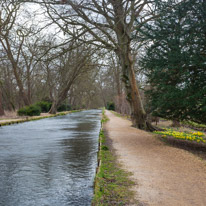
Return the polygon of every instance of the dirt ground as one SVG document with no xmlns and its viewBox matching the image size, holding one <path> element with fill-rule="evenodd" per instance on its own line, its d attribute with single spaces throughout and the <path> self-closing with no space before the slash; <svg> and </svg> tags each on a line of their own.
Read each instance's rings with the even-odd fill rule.
<svg viewBox="0 0 206 206">
<path fill-rule="evenodd" d="M 117 117 L 107 110 L 106 114 L 110 120 L 106 123 L 105 128 L 109 137 L 112 141 L 112 145 L 115 150 L 119 160 L 122 164 L 123 168 L 133 173 L 132 177 L 137 184 L 133 188 L 136 194 L 136 199 L 139 200 L 141 206 L 206 206 L 206 161 L 202 160 L 191 153 L 181 149 L 169 146 L 162 142 L 154 135 L 131 127 L 131 122 L 125 119 Z"/>
</svg>

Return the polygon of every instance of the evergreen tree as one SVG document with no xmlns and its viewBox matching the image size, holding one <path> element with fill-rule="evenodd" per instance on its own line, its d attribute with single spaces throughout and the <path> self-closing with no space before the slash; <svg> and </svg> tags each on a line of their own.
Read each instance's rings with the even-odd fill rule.
<svg viewBox="0 0 206 206">
<path fill-rule="evenodd" d="M 174 120 L 190 120 L 198 122 L 206 123 L 206 0 L 187 0 L 176 4 L 176 1 L 162 2 L 159 1 L 157 6 L 161 12 L 161 17 L 157 19 L 151 24 L 144 26 L 140 31 L 142 35 L 138 38 L 144 38 L 150 40 L 150 45 L 147 47 L 145 56 L 142 58 L 141 63 L 147 77 L 150 88 L 148 92 L 150 109 L 152 110 L 154 115 Z"/>
</svg>

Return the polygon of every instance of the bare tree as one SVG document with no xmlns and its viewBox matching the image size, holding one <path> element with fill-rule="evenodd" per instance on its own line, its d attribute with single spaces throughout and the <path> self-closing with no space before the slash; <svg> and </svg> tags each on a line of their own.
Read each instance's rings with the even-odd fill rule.
<svg viewBox="0 0 206 206">
<path fill-rule="evenodd" d="M 15 110 L 16 106 L 15 96 L 18 94 L 17 87 L 15 79 L 14 81 L 15 78 L 11 69 L 10 68 L 10 62 L 4 60 L 0 57 L 0 78 L 1 86 L 0 84 L 1 89 L 4 106 L 4 109 L 10 111 Z"/>
<path fill-rule="evenodd" d="M 66 99 L 69 91 L 72 86 L 81 75 L 88 72 L 92 69 L 93 69 L 92 57 L 95 51 L 88 46 L 85 47 L 84 45 L 76 47 L 74 50 L 73 47 L 74 46 L 71 42 L 71 49 L 63 55 L 58 58 L 59 59 L 54 59 L 53 66 L 55 69 L 55 85 L 52 96 L 53 102 L 52 106 L 49 112 L 53 114 L 57 112 L 57 107 Z"/>
<path fill-rule="evenodd" d="M 4 111 L 2 101 L 2 97 L 1 86 L 0 89 L 0 116 L 4 115 Z"/>
<path fill-rule="evenodd" d="M 21 30 L 17 30 L 16 36 L 12 38 L 11 35 L 11 30 L 15 25 L 16 18 L 21 4 L 17 2 L 10 1 L 6 1 L 4 0 L 1 4 L 2 9 L 0 12 L 0 42 L 3 48 L 6 52 L 9 60 L 10 60 L 13 70 L 17 83 L 19 90 L 20 95 L 23 100 L 25 105 L 29 105 L 30 103 L 25 91 L 23 83 L 21 79 L 19 70 L 20 70 L 18 63 L 19 63 L 21 49 L 23 45 L 24 39 L 25 41 L 25 36 L 22 32 Z M 14 43 L 19 42 L 18 46 L 14 45 L 13 44 L 14 47 L 11 46 L 12 42 Z"/>
<path fill-rule="evenodd" d="M 31 14 L 26 12 L 25 5 L 23 5 L 23 1 L 16 1 L 10 0 L 8 1 L 4 0 L 0 2 L 2 8 L 0 12 L 0 45 L 2 50 L 5 54 L 4 61 L 9 61 L 16 81 L 19 92 L 20 101 L 24 100 L 23 101 L 24 105 L 29 105 L 33 102 L 32 99 L 32 90 L 34 86 L 35 79 L 40 76 L 35 70 L 37 70 L 40 62 L 44 56 L 48 54 L 48 51 L 57 46 L 53 44 L 47 50 L 47 51 L 40 49 L 45 40 L 44 36 L 41 32 L 43 28 L 38 27 L 37 24 L 39 22 L 34 23 L 29 17 L 34 18 L 36 14 L 34 13 Z M 18 104 L 21 105 L 21 103 Z"/>
<path fill-rule="evenodd" d="M 80 76 L 70 90 L 68 100 L 69 98 L 69 104 L 70 104 L 72 108 L 76 108 L 91 109 L 102 107 L 103 105 L 98 85 L 97 76 L 99 72 L 98 66 L 96 66 L 94 65 L 93 69 Z"/>
<path fill-rule="evenodd" d="M 156 15 L 151 6 L 151 1 L 143 0 L 141 1 L 135 0 L 72 0 L 58 1 L 44 0 L 47 11 L 50 17 L 64 32 L 83 42 L 89 43 L 98 47 L 114 51 L 119 58 L 121 63 L 122 79 L 125 85 L 126 95 L 131 107 L 131 114 L 133 125 L 141 129 L 152 129 L 150 124 L 146 121 L 146 114 L 141 99 L 139 90 L 136 82 L 134 70 L 134 63 L 132 35 L 133 35 L 135 30 L 139 28 L 144 24 L 156 17 Z M 62 7 L 54 5 L 59 2 L 64 3 Z M 137 42 L 139 47 L 143 42 Z"/>
</svg>

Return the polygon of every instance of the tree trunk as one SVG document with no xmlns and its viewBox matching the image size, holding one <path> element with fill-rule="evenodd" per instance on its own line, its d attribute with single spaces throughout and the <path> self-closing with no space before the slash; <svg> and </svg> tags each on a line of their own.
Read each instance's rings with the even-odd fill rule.
<svg viewBox="0 0 206 206">
<path fill-rule="evenodd" d="M 113 6 L 114 11 L 115 15 L 115 30 L 117 37 L 118 41 L 118 45 L 115 51 L 120 60 L 123 77 L 122 76 L 122 81 L 124 82 L 126 93 L 126 97 L 130 105 L 131 109 L 131 116 L 132 122 L 134 127 L 145 130 L 149 130 L 151 131 L 153 127 L 148 121 L 147 123 L 147 116 L 143 106 L 139 90 L 136 82 L 134 70 L 134 61 L 131 50 L 131 27 L 126 24 L 125 21 L 125 15 L 122 1 L 114 1 L 114 0 L 110 2 Z"/>
<path fill-rule="evenodd" d="M 28 67 L 27 70 L 27 94 L 28 102 L 31 103 L 31 82 L 30 71 Z"/>
<path fill-rule="evenodd" d="M 116 84 L 116 87 L 118 96 L 121 96 L 122 94 L 122 90 L 120 80 L 120 71 L 119 66 L 115 68 L 115 72 L 114 72 Z"/>
<path fill-rule="evenodd" d="M 130 99 L 131 111 L 131 115 L 132 121 L 134 126 L 139 128 L 140 129 L 146 129 L 146 114 L 144 109 L 143 106 L 139 90 L 137 86 L 134 71 L 132 67 L 130 69 L 130 73 L 129 80 L 131 85 L 130 88 L 127 89 L 130 91 L 128 91 L 131 96 Z"/>
<path fill-rule="evenodd" d="M 12 65 L 13 70 L 14 74 L 17 84 L 17 85 L 19 89 L 20 97 L 21 97 L 23 101 L 26 106 L 30 105 L 30 102 L 28 98 L 24 89 L 23 83 L 19 75 L 18 67 L 18 63 L 15 60 L 13 54 L 11 50 L 10 44 L 7 35 L 5 38 L 6 46 L 2 40 L 1 41 L 2 45 L 5 49 L 7 53 L 9 59 Z"/>
<path fill-rule="evenodd" d="M 134 62 L 132 58 L 132 55 L 129 49 L 129 45 L 128 44 L 123 53 L 121 50 L 118 54 L 119 57 L 121 62 L 122 70 L 123 75 L 122 80 L 124 83 L 126 91 L 126 97 L 130 105 L 131 109 L 131 117 L 134 128 L 135 127 L 146 130 L 147 128 L 146 120 L 147 116 L 143 106 L 139 90 L 136 82 L 134 70 Z"/>
<path fill-rule="evenodd" d="M 104 106 L 106 109 L 107 105 L 105 98 L 104 92 L 100 81 L 100 86 L 101 96 L 104 103 Z"/>
<path fill-rule="evenodd" d="M 74 80 L 70 81 L 69 81 L 65 88 L 63 88 L 61 92 L 59 94 L 57 98 L 57 99 L 54 100 L 51 108 L 49 112 L 51 114 L 56 114 L 57 110 L 57 108 L 67 97 L 67 95 L 72 85 L 73 81 Z"/>
<path fill-rule="evenodd" d="M 170 126 L 175 127 L 180 127 L 181 125 L 179 121 L 177 120 L 173 120 L 172 123 L 172 125 Z"/>
<path fill-rule="evenodd" d="M 134 62 L 130 49 L 128 44 L 126 51 L 125 49 L 123 54 L 119 55 L 121 61 L 122 67 L 122 71 L 123 75 L 122 80 L 124 82 L 126 93 L 126 98 L 128 101 L 130 105 L 131 111 L 131 118 L 133 126 L 140 129 L 145 130 L 152 131 L 159 130 L 153 126 L 148 120 L 147 122 L 147 115 L 144 109 L 142 101 L 140 94 L 135 77 L 134 68 Z"/>
<path fill-rule="evenodd" d="M 49 111 L 50 114 L 56 114 L 57 112 L 57 104 L 55 100 L 52 104 L 52 105 Z"/>
<path fill-rule="evenodd" d="M 26 93 L 24 89 L 23 84 L 20 78 L 17 70 L 17 66 L 15 62 L 12 62 L 13 67 L 14 75 L 16 79 L 17 84 L 19 89 L 20 97 L 21 97 L 23 101 L 26 106 L 30 105 L 30 102 Z"/>
<path fill-rule="evenodd" d="M 0 116 L 3 116 L 5 114 L 4 111 L 2 103 L 2 93 L 0 88 Z"/>
<path fill-rule="evenodd" d="M 141 99 L 139 90 L 136 83 L 135 75 L 132 64 L 131 66 L 130 64 L 129 72 L 128 79 L 126 82 L 125 87 L 126 87 L 127 99 L 129 102 L 131 109 L 131 116 L 132 122 L 134 127 L 136 127 L 140 129 L 145 129 L 147 128 L 146 121 L 146 115 L 145 111 L 143 107 L 142 101 Z"/>
</svg>

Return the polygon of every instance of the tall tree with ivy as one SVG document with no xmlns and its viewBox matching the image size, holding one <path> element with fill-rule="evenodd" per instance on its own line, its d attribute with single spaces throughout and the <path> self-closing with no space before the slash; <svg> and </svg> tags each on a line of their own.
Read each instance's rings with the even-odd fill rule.
<svg viewBox="0 0 206 206">
<path fill-rule="evenodd" d="M 150 88 L 148 92 L 149 102 L 149 106 L 154 115 L 178 121 L 185 120 L 190 120 L 198 122 L 206 123 L 206 0 L 188 0 L 181 2 L 174 7 L 173 5 L 176 1 L 169 1 L 169 5 L 165 3 L 159 3 L 158 8 L 161 12 L 161 17 L 157 19 L 152 23 L 145 25 L 141 31 L 141 36 L 137 37 L 149 40 L 149 45 L 146 50 L 146 54 L 141 61 L 142 66 L 145 71 Z"/>
</svg>

